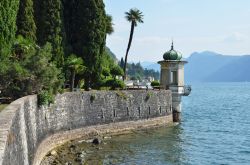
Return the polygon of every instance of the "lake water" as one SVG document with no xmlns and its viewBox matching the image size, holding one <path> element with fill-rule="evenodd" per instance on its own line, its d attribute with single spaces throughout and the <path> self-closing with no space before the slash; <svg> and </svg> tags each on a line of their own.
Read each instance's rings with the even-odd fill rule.
<svg viewBox="0 0 250 165">
<path fill-rule="evenodd" d="M 250 83 L 206 83 L 202 84 L 193 84 L 191 96 L 183 97 L 183 103 L 182 124 L 168 128 L 162 128 L 136 132 L 132 134 L 119 136 L 104 140 L 101 145 L 95 146 L 85 142 L 73 142 L 77 147 L 78 152 L 72 152 L 72 144 L 65 144 L 62 149 L 64 152 L 58 150 L 58 163 L 65 164 L 65 162 L 70 162 L 74 165 L 78 161 L 87 164 L 96 164 L 143 165 L 175 165 L 182 164 L 207 165 L 226 164 L 224 165 L 250 164 Z"/>
</svg>

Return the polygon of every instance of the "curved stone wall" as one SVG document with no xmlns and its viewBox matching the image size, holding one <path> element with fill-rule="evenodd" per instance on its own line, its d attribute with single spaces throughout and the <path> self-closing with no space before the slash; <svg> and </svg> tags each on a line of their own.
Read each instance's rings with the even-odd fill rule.
<svg viewBox="0 0 250 165">
<path fill-rule="evenodd" d="M 36 95 L 24 97 L 13 102 L 0 113 L 0 165 L 23 165 L 36 164 L 40 161 L 34 161 L 35 156 L 37 157 L 36 153 L 40 153 L 40 149 L 50 141 L 52 141 L 48 144 L 56 143 L 55 139 L 51 138 L 54 134 L 61 138 L 65 135 L 64 141 L 78 137 L 71 134 L 78 134 L 73 130 L 87 131 L 81 128 L 93 127 L 102 129 L 110 127 L 108 124 L 113 124 L 111 129 L 118 129 L 126 128 L 130 125 L 132 126 L 135 121 L 140 121 L 140 124 L 136 123 L 138 128 L 148 121 L 158 118 L 164 119 L 164 116 L 167 116 L 165 120 L 169 120 L 172 115 L 172 110 L 171 106 L 172 102 L 171 92 L 166 90 L 160 91 L 98 91 L 71 93 L 67 93 L 57 96 L 55 103 L 49 107 L 37 108 L 37 99 Z M 117 122 L 119 125 L 114 127 Z M 107 125 L 104 127 L 101 125 Z"/>
</svg>

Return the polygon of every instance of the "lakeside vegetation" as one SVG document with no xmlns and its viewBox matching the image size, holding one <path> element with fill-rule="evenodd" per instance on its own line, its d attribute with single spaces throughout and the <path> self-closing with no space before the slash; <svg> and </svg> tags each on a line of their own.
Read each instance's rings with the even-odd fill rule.
<svg viewBox="0 0 250 165">
<path fill-rule="evenodd" d="M 140 64 L 127 64 L 127 57 L 132 41 L 134 30 L 138 23 L 143 23 L 143 17 L 142 12 L 137 9 L 133 9 L 125 13 L 126 18 L 131 24 L 131 28 L 129 41 L 124 61 L 117 62 L 116 58 L 106 46 L 106 37 L 114 32 L 112 20 L 112 16 L 108 15 L 105 10 L 105 6 L 103 0 L 86 0 L 82 1 L 60 0 L 27 0 L 23 1 L 19 0 L 3 0 L 0 4 L 0 44 L 0 98 L 10 98 L 13 100 L 28 95 L 37 94 L 41 103 L 49 103 L 53 101 L 53 95 L 59 92 L 63 92 L 65 88 L 70 88 L 72 92 L 75 88 L 79 88 L 87 90 L 94 89 L 121 89 L 125 87 L 124 81 L 117 78 L 126 77 L 126 72 L 128 72 L 129 77 L 134 80 L 140 80 L 146 77 L 151 76 L 157 78 L 158 74 L 151 70 L 144 70 Z"/>
<path fill-rule="evenodd" d="M 129 79 L 133 80 L 137 80 L 142 81 L 143 79 L 151 77 L 152 78 L 155 80 L 159 80 L 160 76 L 160 72 L 158 71 L 156 71 L 152 69 L 144 69 L 140 63 L 140 62 L 138 63 L 128 63 L 126 67 L 127 69 L 127 75 L 129 78 Z M 124 62 L 123 57 L 119 63 L 120 67 L 124 68 Z"/>
<path fill-rule="evenodd" d="M 0 29 L 2 29 L 0 33 L 0 90 L 1 92 L 0 97 L 9 97 L 13 99 L 32 94 L 39 94 L 40 98 L 48 97 L 59 92 L 64 88 L 65 84 L 70 84 L 72 90 L 77 87 L 81 87 L 87 90 L 92 89 L 98 89 L 103 86 L 110 85 L 114 88 L 123 86 L 123 82 L 117 80 L 113 77 L 123 75 L 123 72 L 112 72 L 113 69 L 121 70 L 110 55 L 106 48 L 106 35 L 113 33 L 112 21 L 112 17 L 105 12 L 105 6 L 102 0 L 83 0 L 85 1 L 57 0 L 53 1 L 49 0 L 3 0 L 0 4 Z"/>
</svg>

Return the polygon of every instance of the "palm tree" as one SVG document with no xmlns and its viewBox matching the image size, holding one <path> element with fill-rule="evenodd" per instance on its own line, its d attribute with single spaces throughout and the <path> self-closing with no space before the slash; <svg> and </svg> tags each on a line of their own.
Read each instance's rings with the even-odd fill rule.
<svg viewBox="0 0 250 165">
<path fill-rule="evenodd" d="M 106 33 L 110 35 L 111 34 L 114 32 L 113 24 L 112 21 L 113 19 L 111 15 L 106 15 Z"/>
<path fill-rule="evenodd" d="M 72 54 L 67 58 L 66 63 L 67 67 L 70 69 L 71 73 L 71 91 L 73 91 L 75 82 L 75 78 L 76 74 L 77 74 L 84 71 L 87 68 L 83 65 L 83 61 L 82 58 L 75 56 L 77 55 Z"/>
<path fill-rule="evenodd" d="M 106 41 L 107 35 L 111 35 L 114 31 L 112 20 L 113 20 L 112 16 L 107 14 L 105 19 L 106 27 L 105 28 L 106 32 L 103 42 L 103 46 L 106 46 Z M 103 51 L 106 49 L 103 49 L 102 45 L 101 47 L 100 54 L 103 54 Z"/>
<path fill-rule="evenodd" d="M 141 11 L 135 8 L 136 9 L 130 9 L 130 11 L 129 12 L 125 12 L 126 16 L 125 17 L 130 23 L 131 21 L 131 27 L 129 40 L 126 53 L 125 57 L 125 61 L 124 68 L 123 67 L 124 73 L 123 80 L 127 79 L 126 78 L 126 73 L 127 59 L 128 53 L 130 49 L 133 37 L 134 32 L 134 28 L 136 27 L 138 23 L 143 23 L 143 16 Z"/>
</svg>

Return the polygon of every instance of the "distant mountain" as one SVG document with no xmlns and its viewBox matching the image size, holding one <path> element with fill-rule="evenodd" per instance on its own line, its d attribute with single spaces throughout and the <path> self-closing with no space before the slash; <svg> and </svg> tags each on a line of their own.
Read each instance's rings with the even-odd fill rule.
<svg viewBox="0 0 250 165">
<path fill-rule="evenodd" d="M 217 82 L 239 82 L 250 81 L 250 55 L 245 55 L 247 56 L 242 56 L 236 60 L 229 63 L 220 68 L 215 72 L 204 79 L 204 81 Z"/>
<path fill-rule="evenodd" d="M 192 54 L 191 55 L 187 60 L 189 62 L 185 67 L 185 81 L 188 82 L 225 82 L 246 81 L 250 81 L 250 75 L 248 74 L 250 71 L 250 56 L 236 56 L 222 55 L 217 53 L 206 51 L 204 52 L 198 53 L 196 52 Z"/>
<path fill-rule="evenodd" d="M 144 61 L 146 62 L 141 62 L 142 67 L 146 69 L 152 69 L 156 71 L 160 71 L 160 65 L 155 62 L 150 62 Z"/>
<path fill-rule="evenodd" d="M 205 51 L 200 53 L 196 52 L 192 53 L 187 59 L 188 63 L 185 67 L 185 79 L 186 83 L 199 82 L 233 82 L 250 81 L 250 55 L 241 56 L 237 55 L 234 56 L 230 55 L 224 55 L 209 51 Z M 141 62 L 141 65 L 145 68 L 149 69 L 160 70 L 160 65 L 155 62 Z"/>
</svg>

